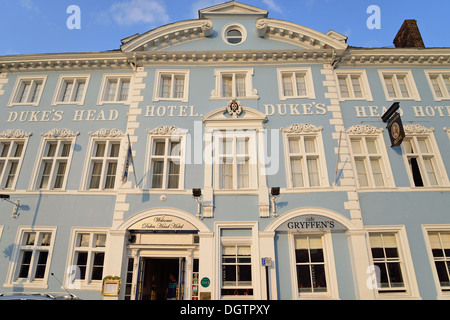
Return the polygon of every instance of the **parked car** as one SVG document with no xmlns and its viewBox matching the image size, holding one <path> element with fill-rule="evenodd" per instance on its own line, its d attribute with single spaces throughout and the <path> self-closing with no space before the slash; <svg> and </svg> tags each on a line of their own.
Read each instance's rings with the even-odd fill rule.
<svg viewBox="0 0 450 320">
<path fill-rule="evenodd" d="M 78 297 L 72 294 L 66 293 L 29 293 L 23 292 L 25 293 L 0 293 L 0 300 L 80 300 Z"/>
</svg>

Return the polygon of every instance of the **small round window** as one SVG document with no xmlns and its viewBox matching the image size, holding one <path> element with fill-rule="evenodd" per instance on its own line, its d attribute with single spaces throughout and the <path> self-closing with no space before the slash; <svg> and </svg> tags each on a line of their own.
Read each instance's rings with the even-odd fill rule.
<svg viewBox="0 0 450 320">
<path fill-rule="evenodd" d="M 242 42 L 243 37 L 241 31 L 237 29 L 232 29 L 228 31 L 226 37 L 228 43 L 233 44 L 238 44 Z"/>
<path fill-rule="evenodd" d="M 223 31 L 223 38 L 225 42 L 231 45 L 237 45 L 242 43 L 246 40 L 246 36 L 247 36 L 245 28 L 241 25 L 237 24 L 230 24 L 225 27 Z"/>
</svg>

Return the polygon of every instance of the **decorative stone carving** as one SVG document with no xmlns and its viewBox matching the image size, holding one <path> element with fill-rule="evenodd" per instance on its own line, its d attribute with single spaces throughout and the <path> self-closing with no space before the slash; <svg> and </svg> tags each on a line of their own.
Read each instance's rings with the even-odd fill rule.
<svg viewBox="0 0 450 320">
<path fill-rule="evenodd" d="M 309 124 L 294 124 L 287 128 L 281 128 L 281 131 L 284 133 L 314 133 L 322 131 L 323 127 L 319 127 Z"/>
<path fill-rule="evenodd" d="M 227 108 L 228 113 L 234 117 L 235 117 L 239 116 L 242 112 L 242 106 L 240 102 L 235 99 L 233 99 L 228 103 Z"/>
<path fill-rule="evenodd" d="M 161 126 L 151 130 L 147 130 L 148 133 L 154 135 L 183 135 L 187 133 L 188 131 L 189 130 L 179 128 L 175 126 Z"/>
<path fill-rule="evenodd" d="M 68 129 L 52 129 L 46 133 L 42 133 L 41 135 L 42 137 L 51 138 L 59 138 L 74 137 L 79 135 L 79 132 L 74 132 Z"/>
<path fill-rule="evenodd" d="M 104 129 L 100 129 L 95 132 L 89 132 L 89 134 L 91 137 L 110 138 L 122 137 L 126 134 L 122 131 L 117 129 L 106 129 L 102 128 Z"/>
<path fill-rule="evenodd" d="M 32 135 L 31 133 L 27 133 L 25 132 L 21 129 L 16 129 L 14 130 L 8 129 L 0 133 L 0 138 L 26 138 Z"/>
<path fill-rule="evenodd" d="M 434 128 L 427 128 L 419 124 L 415 124 L 417 125 L 406 125 L 404 126 L 404 130 L 406 134 L 417 134 L 430 133 L 434 131 Z"/>
<path fill-rule="evenodd" d="M 382 132 L 383 130 L 382 128 L 378 128 L 370 125 L 355 125 L 346 130 L 347 133 L 352 134 L 377 134 Z"/>
</svg>

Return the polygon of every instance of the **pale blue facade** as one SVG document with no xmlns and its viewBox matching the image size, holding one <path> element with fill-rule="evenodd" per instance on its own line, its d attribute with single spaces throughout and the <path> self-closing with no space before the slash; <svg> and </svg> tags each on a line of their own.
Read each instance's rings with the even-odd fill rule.
<svg viewBox="0 0 450 320">
<path fill-rule="evenodd" d="M 179 273 L 179 299 L 268 299 L 278 300 L 309 299 L 448 299 L 450 258 L 435 252 L 450 252 L 449 188 L 450 50 L 446 48 L 365 49 L 348 47 L 345 37 L 333 31 L 323 34 L 295 24 L 268 18 L 267 11 L 233 1 L 201 10 L 198 20 L 179 22 L 124 39 L 120 50 L 97 53 L 0 57 L 0 91 L 1 193 L 11 198 L 0 202 L 0 274 L 1 292 L 62 292 L 61 280 L 72 293 L 84 299 L 158 299 L 167 271 L 156 271 L 160 267 Z M 393 148 L 382 115 L 396 100 L 400 102 L 406 135 L 403 145 Z M 107 276 L 121 277 L 120 294 L 102 294 L 102 280 Z M 51 143 L 59 146 L 70 141 L 70 152 L 57 156 L 49 151 Z M 169 148 L 170 141 L 181 141 L 181 155 L 164 153 L 159 147 Z M 130 138 L 133 157 L 127 180 L 122 180 Z M 154 221 L 168 218 L 181 227 L 149 227 Z M 196 188 L 203 189 L 200 213 L 191 191 Z M 44 163 L 66 163 L 65 169 L 46 171 Z M 71 92 L 73 101 L 66 103 L 67 83 L 85 94 Z M 240 114 L 226 110 L 231 101 L 238 101 Z M 19 216 L 13 219 L 11 215 L 16 200 L 20 200 Z M 271 187 L 280 187 L 281 193 L 272 203 Z M 11 153 L 15 144 L 24 144 L 20 155 Z M 99 143 L 104 144 L 109 155 L 96 152 Z M 228 169 L 212 160 L 228 158 Z M 413 179 L 413 173 L 422 175 L 422 187 Z M 381 287 L 376 287 L 375 274 L 381 271 Z M 261 264 L 262 257 L 273 261 L 267 268 Z M 238 34 L 237 44 L 227 37 Z M 177 168 L 172 158 L 183 160 Z M 11 171 L 11 163 L 17 163 L 17 171 Z M 290 94 L 288 85 L 299 90 Z M 41 95 L 37 99 L 25 90 Z M 167 167 L 155 167 L 158 160 Z M 121 144 L 115 154 L 113 144 Z M 52 182 L 44 185 L 47 175 Z"/>
</svg>

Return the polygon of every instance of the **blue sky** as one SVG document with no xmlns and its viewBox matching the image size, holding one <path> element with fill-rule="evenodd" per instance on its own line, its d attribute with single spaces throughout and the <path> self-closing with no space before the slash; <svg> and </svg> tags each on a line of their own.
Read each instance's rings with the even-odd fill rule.
<svg viewBox="0 0 450 320">
<path fill-rule="evenodd" d="M 198 9 L 225 2 L 213 0 L 0 0 L 0 55 L 65 52 L 89 52 L 113 50 L 120 47 L 120 40 L 136 33 L 143 33 L 156 27 L 178 21 L 198 18 Z M 332 29 L 348 36 L 349 45 L 359 47 L 393 47 L 392 41 L 405 19 L 413 19 L 417 20 L 426 47 L 450 47 L 448 16 L 450 9 L 450 0 L 429 0 L 425 1 L 413 0 L 243 0 L 244 3 L 269 10 L 269 17 L 289 21 L 323 32 Z M 80 8 L 80 29 L 67 29 L 67 21 L 71 15 L 66 9 L 73 4 Z M 372 14 L 366 11 L 372 4 L 380 8 L 380 29 L 368 29 L 367 22 Z"/>
</svg>

